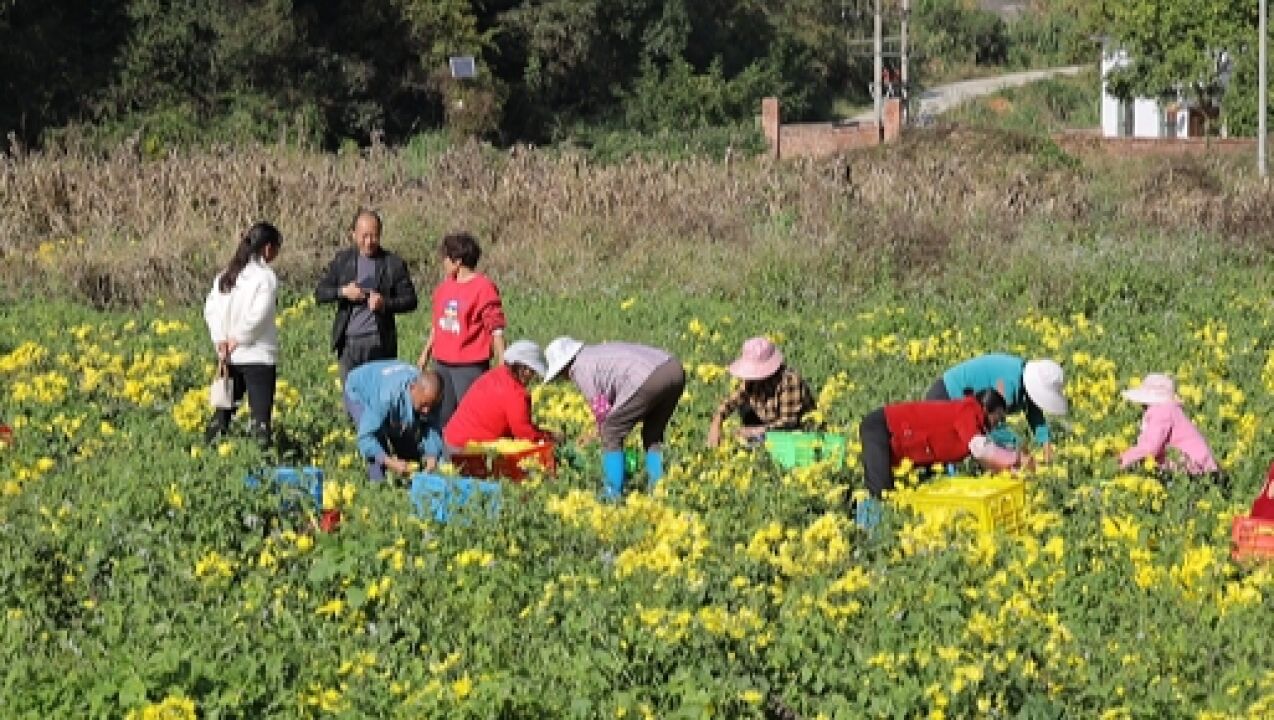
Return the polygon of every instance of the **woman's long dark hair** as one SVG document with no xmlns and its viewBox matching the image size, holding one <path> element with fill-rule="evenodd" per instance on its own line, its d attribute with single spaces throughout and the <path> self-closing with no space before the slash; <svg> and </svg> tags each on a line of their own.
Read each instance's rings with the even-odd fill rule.
<svg viewBox="0 0 1274 720">
<path fill-rule="evenodd" d="M 246 231 L 237 247 L 234 255 L 221 275 L 219 282 L 219 290 L 223 293 L 228 293 L 232 291 L 241 272 L 251 259 L 260 255 L 266 246 L 280 247 L 282 240 L 281 233 L 269 222 L 257 222 Z"/>
<path fill-rule="evenodd" d="M 975 397 L 987 415 L 997 411 L 1007 411 L 1007 404 L 1005 399 L 995 388 L 987 388 L 975 394 L 970 391 L 966 391 L 966 395 L 971 395 Z"/>
</svg>

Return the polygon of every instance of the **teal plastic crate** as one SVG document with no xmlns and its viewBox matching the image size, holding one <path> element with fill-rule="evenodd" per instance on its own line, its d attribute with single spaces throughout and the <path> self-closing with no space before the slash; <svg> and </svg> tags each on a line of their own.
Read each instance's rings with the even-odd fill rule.
<svg viewBox="0 0 1274 720">
<path fill-rule="evenodd" d="M 765 436 L 765 446 L 776 463 L 785 470 L 802 467 L 830 460 L 837 469 L 845 465 L 847 441 L 845 436 L 833 433 L 788 431 L 790 432 L 768 432 Z"/>
<path fill-rule="evenodd" d="M 305 505 L 311 511 L 319 513 L 323 508 L 324 471 L 320 468 L 309 466 L 303 468 L 287 467 L 277 467 L 261 473 L 250 473 L 245 479 L 245 486 L 255 489 L 265 486 L 280 496 L 282 510 L 286 512 L 294 511 Z"/>
<path fill-rule="evenodd" d="M 468 477 L 451 477 L 432 473 L 418 472 L 413 475 L 409 495 L 417 516 L 423 518 L 431 518 L 440 523 L 449 523 L 453 514 L 472 504 L 478 504 L 493 518 L 501 509 L 502 491 L 500 482 L 484 481 Z"/>
</svg>

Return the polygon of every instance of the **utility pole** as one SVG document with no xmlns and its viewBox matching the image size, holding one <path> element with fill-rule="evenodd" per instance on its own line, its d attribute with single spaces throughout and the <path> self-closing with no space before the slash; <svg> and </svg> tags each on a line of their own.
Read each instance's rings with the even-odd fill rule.
<svg viewBox="0 0 1274 720">
<path fill-rule="evenodd" d="M 874 114 L 878 136 L 878 142 L 883 142 L 883 85 L 882 81 L 883 67 L 883 33 L 882 0 L 874 0 L 874 24 L 873 43 L 874 65 Z"/>
<path fill-rule="evenodd" d="M 901 0 L 901 11 L 899 45 L 900 61 L 900 79 L 902 94 L 904 115 L 903 120 L 904 124 L 908 121 L 909 113 L 910 88 L 909 57 L 909 40 L 908 36 L 909 24 L 910 0 Z"/>
<path fill-rule="evenodd" d="M 1268 24 L 1268 0 L 1259 0 L 1259 27 L 1258 108 L 1258 174 L 1263 179 L 1268 177 L 1267 158 L 1267 123 L 1268 101 L 1267 66 Z"/>
</svg>

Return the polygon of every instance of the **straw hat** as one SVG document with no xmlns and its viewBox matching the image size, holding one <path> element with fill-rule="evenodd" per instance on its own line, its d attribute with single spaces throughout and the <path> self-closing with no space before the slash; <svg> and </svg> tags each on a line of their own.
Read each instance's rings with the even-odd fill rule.
<svg viewBox="0 0 1274 720">
<path fill-rule="evenodd" d="M 1144 405 L 1152 405 L 1170 403 L 1178 404 L 1182 402 L 1180 397 L 1175 393 L 1175 383 L 1171 377 L 1164 374 L 1153 373 L 1145 376 L 1137 387 L 1127 389 L 1122 392 L 1123 397 L 1132 402 Z"/>
<path fill-rule="evenodd" d="M 764 337 L 753 337 L 744 342 L 740 355 L 736 360 L 729 365 L 728 370 L 733 376 L 743 380 L 761 380 L 770 377 L 776 373 L 784 362 L 783 354 L 771 341 Z"/>
<path fill-rule="evenodd" d="M 506 365 L 521 364 L 531 369 L 542 378 L 546 373 L 546 366 L 544 358 L 539 346 L 535 343 L 527 340 L 519 340 L 508 346 L 503 355 L 503 361 Z"/>
<path fill-rule="evenodd" d="M 1048 415 L 1066 415 L 1068 411 L 1068 402 L 1064 392 L 1064 373 L 1062 367 L 1054 360 L 1034 360 L 1026 363 L 1023 372 L 1023 385 L 1030 400 Z"/>
<path fill-rule="evenodd" d="M 582 343 L 566 335 L 553 340 L 545 349 L 545 357 L 547 361 L 547 370 L 543 376 L 543 381 L 547 383 L 556 378 L 567 365 L 573 360 L 583 347 Z"/>
</svg>

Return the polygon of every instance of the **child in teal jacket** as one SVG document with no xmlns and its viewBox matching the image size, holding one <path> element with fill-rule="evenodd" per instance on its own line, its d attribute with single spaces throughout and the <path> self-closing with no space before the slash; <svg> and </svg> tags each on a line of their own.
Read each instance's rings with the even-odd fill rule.
<svg viewBox="0 0 1274 720">
<path fill-rule="evenodd" d="M 1027 360 L 1007 354 L 987 354 L 963 362 L 946 371 L 934 384 L 925 396 L 925 400 L 943 400 L 958 399 L 970 393 L 975 394 L 987 389 L 995 389 L 1006 399 L 1009 414 L 1024 412 L 1036 443 L 1041 447 L 1043 458 L 1047 460 L 1052 456 L 1052 440 L 1045 415 L 1065 415 L 1068 411 L 1068 403 L 1064 390 L 1064 374 L 1060 365 L 1052 360 Z M 993 439 L 1004 436 L 1006 428 L 992 435 Z"/>
</svg>

